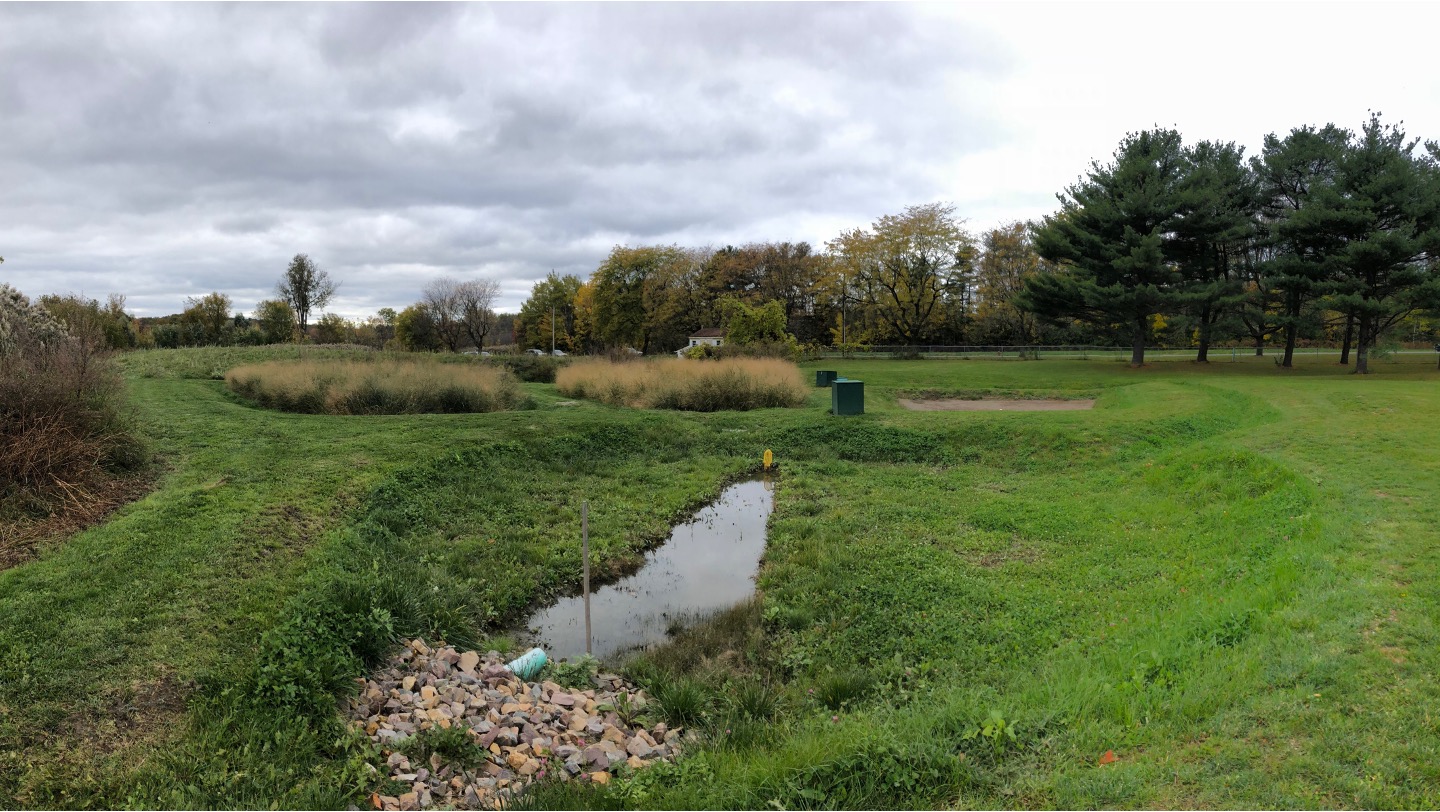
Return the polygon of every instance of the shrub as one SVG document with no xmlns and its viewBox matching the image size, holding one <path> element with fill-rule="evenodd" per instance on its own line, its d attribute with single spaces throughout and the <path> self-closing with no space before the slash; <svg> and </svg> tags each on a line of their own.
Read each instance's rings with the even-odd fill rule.
<svg viewBox="0 0 1440 812">
<path fill-rule="evenodd" d="M 522 381 L 533 383 L 555 383 L 557 372 L 561 365 L 561 359 L 550 356 L 537 356 L 529 354 L 499 356 L 489 359 L 490 363 L 505 368 Z"/>
<path fill-rule="evenodd" d="M 802 405 L 810 394 L 796 365 L 782 360 L 751 358 L 710 362 L 681 359 L 654 359 L 633 363 L 615 363 L 604 360 L 587 360 L 574 363 L 561 370 L 556 377 L 557 389 L 566 396 L 599 400 L 613 405 L 698 411 L 741 410 Z"/>
<path fill-rule="evenodd" d="M 84 511 L 93 499 L 94 489 L 107 474 L 138 466 L 142 460 L 139 442 L 129 429 L 123 410 L 123 385 L 109 357 L 104 333 L 79 324 L 73 332 L 16 290 L 0 284 L 0 507 L 23 512 L 46 511 L 62 504 Z"/>
<path fill-rule="evenodd" d="M 683 357 L 691 359 L 771 358 L 793 361 L 800 361 L 806 352 L 792 336 L 783 340 L 759 341 L 742 344 L 729 343 L 719 346 L 704 344 L 686 348 L 683 353 Z"/>
<path fill-rule="evenodd" d="M 514 377 L 506 371 L 482 365 L 438 363 L 418 358 L 414 360 L 272 362 L 235 367 L 226 374 L 227 385 L 236 393 L 264 407 L 300 413 L 351 415 L 484 412 L 523 408 L 529 402 Z"/>
</svg>

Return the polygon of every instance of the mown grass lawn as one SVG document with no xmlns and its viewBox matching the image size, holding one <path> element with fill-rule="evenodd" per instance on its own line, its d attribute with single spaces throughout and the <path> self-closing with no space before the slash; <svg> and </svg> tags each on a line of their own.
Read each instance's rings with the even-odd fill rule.
<svg viewBox="0 0 1440 812">
<path fill-rule="evenodd" d="M 192 351 L 127 357 L 131 392 L 166 472 L 151 495 L 0 579 L 0 806 L 345 806 L 367 792 L 366 749 L 318 711 L 307 689 L 344 683 L 363 646 L 327 638 L 352 627 L 324 613 L 386 611 L 393 630 L 481 643 L 578 578 L 578 500 L 588 498 L 601 570 L 622 570 L 643 546 L 774 448 L 782 466 L 758 605 L 630 668 L 641 679 L 693 681 L 703 699 L 708 744 L 674 768 L 615 782 L 602 794 L 536 793 L 534 801 L 601 806 L 856 807 L 1433 807 L 1440 804 L 1437 588 L 1440 377 L 1418 356 L 1355 378 L 1322 356 L 1285 373 L 1263 358 L 1200 365 L 1165 361 L 1137 371 L 1105 361 L 829 361 L 810 365 L 866 380 L 867 415 L 830 418 L 823 389 L 802 409 L 697 415 L 562 404 L 550 385 L 527 384 L 535 410 L 459 416 L 325 417 L 264 412 L 234 399 L 211 375 L 255 354 Z M 1094 411 L 1043 413 L 905 412 L 894 400 L 905 393 L 1099 394 Z M 778 703 L 766 720 L 744 714 L 746 688 L 765 682 Z M 308 672 L 328 648 L 345 650 L 322 679 Z"/>
</svg>

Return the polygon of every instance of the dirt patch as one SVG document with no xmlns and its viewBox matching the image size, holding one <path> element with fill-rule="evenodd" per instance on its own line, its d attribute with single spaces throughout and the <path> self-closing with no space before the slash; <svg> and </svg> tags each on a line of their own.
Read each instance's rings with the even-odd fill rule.
<svg viewBox="0 0 1440 812">
<path fill-rule="evenodd" d="M 963 555 L 966 560 L 975 565 L 987 569 L 995 569 L 1007 564 L 1015 562 L 1032 565 L 1040 562 L 1043 556 L 1039 550 L 1027 545 L 1018 543 L 1008 548 L 983 552 L 977 551 L 972 551 Z"/>
<path fill-rule="evenodd" d="M 88 528 L 104 523 L 118 509 L 147 495 L 159 480 L 155 472 L 147 472 L 141 475 L 109 479 L 85 493 L 83 499 L 70 500 L 62 505 L 50 516 L 29 520 L 6 522 L 0 521 L 0 571 L 19 565 L 35 558 L 41 548 L 67 539 Z"/>
<path fill-rule="evenodd" d="M 161 663 L 151 667 L 155 675 L 147 679 L 133 681 L 129 685 L 106 689 L 97 705 L 80 708 L 61 721 L 54 733 L 53 742 L 74 746 L 82 746 L 93 755 L 119 752 L 143 743 L 158 741 L 172 734 L 180 725 L 189 699 L 196 687 L 194 683 L 178 677 L 169 665 Z"/>
<path fill-rule="evenodd" d="M 901 398 L 897 402 L 906 409 L 918 411 L 1050 411 L 1087 410 L 1093 408 L 1095 399 L 926 399 L 922 400 Z"/>
</svg>

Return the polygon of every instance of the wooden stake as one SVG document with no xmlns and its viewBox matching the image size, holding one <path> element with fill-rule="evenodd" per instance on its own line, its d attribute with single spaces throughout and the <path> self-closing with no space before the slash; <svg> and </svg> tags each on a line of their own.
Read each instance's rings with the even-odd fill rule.
<svg viewBox="0 0 1440 812">
<path fill-rule="evenodd" d="M 585 622 L 586 646 L 586 654 L 590 655 L 592 651 L 592 636 L 590 602 L 590 564 L 588 538 L 588 501 L 582 501 L 582 548 L 583 570 L 583 595 Z"/>
</svg>

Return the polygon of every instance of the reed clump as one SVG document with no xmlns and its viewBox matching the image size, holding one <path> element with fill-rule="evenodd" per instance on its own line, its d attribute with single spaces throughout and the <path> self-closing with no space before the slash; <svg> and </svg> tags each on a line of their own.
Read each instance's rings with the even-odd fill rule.
<svg viewBox="0 0 1440 812">
<path fill-rule="evenodd" d="M 594 399 L 608 404 L 642 408 L 684 410 L 701 412 L 801 406 L 810 394 L 797 365 L 787 361 L 763 358 L 738 358 L 714 361 L 683 359 L 656 359 L 628 362 L 618 362 L 602 359 L 578 361 L 559 370 L 556 377 L 557 390 L 569 397 Z"/>
<path fill-rule="evenodd" d="M 270 362 L 237 366 L 225 374 L 226 383 L 233 392 L 263 407 L 298 413 L 342 415 L 360 415 L 488 412 L 526 408 L 530 402 L 513 373 L 489 365 L 445 364 L 424 360 L 381 359 L 372 361 L 308 360 Z"/>
</svg>

